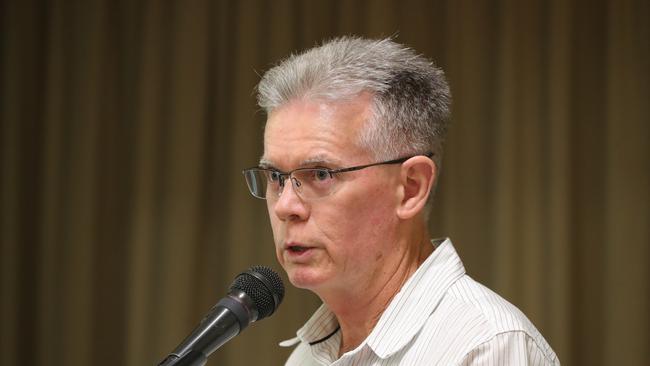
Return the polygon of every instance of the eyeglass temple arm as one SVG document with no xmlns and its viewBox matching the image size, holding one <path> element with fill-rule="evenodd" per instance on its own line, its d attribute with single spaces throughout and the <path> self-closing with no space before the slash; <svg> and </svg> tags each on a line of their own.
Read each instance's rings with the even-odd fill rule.
<svg viewBox="0 0 650 366">
<path fill-rule="evenodd" d="M 387 161 L 369 164 L 365 165 L 339 169 L 330 171 L 331 174 L 340 173 L 359 170 L 364 169 L 368 167 L 380 165 L 388 165 L 393 164 L 402 163 L 414 157 L 419 156 L 425 156 L 431 158 L 434 154 L 430 152 L 426 154 L 410 156 Z"/>
</svg>

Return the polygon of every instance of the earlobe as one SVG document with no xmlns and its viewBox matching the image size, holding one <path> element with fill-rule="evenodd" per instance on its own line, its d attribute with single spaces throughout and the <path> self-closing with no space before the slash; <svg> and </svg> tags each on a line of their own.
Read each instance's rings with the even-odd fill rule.
<svg viewBox="0 0 650 366">
<path fill-rule="evenodd" d="M 401 180 L 403 196 L 397 211 L 397 215 L 402 219 L 409 219 L 415 216 L 422 211 L 425 205 L 437 174 L 436 167 L 432 160 L 424 156 L 418 156 L 408 160 L 402 165 Z"/>
</svg>

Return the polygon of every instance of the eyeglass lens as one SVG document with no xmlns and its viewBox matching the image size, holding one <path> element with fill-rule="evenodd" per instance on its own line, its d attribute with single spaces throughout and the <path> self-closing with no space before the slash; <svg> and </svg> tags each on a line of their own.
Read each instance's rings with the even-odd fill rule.
<svg viewBox="0 0 650 366">
<path fill-rule="evenodd" d="M 291 172 L 290 176 L 272 170 L 258 169 L 247 170 L 245 173 L 247 183 L 251 192 L 255 197 L 265 199 L 277 199 L 289 180 L 293 186 L 294 191 L 303 198 L 316 198 L 326 196 L 330 194 L 334 186 L 334 179 L 327 169 L 299 169 Z"/>
</svg>

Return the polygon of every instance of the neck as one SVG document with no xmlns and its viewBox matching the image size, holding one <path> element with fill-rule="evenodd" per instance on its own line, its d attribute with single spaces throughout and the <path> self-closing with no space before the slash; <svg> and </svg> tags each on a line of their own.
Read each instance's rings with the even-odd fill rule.
<svg viewBox="0 0 650 366">
<path fill-rule="evenodd" d="M 337 317 L 342 334 L 342 339 L 339 351 L 339 357 L 344 353 L 355 348 L 364 341 L 373 329 L 393 298 L 398 293 L 405 283 L 432 251 L 433 247 L 429 243 L 429 236 L 425 226 L 415 230 L 411 230 L 411 234 L 395 241 L 395 252 L 391 253 L 390 258 L 372 273 L 367 276 L 367 280 L 352 288 L 332 290 L 319 294 L 322 300 Z"/>
</svg>

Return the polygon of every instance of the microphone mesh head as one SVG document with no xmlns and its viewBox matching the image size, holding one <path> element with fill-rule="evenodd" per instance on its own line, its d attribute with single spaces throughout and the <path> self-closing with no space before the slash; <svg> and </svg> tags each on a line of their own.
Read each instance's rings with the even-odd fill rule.
<svg viewBox="0 0 650 366">
<path fill-rule="evenodd" d="M 229 290 L 240 290 L 247 294 L 251 299 L 255 305 L 259 314 L 257 320 L 262 319 L 272 314 L 277 308 L 283 299 L 284 293 L 284 286 L 280 277 L 276 272 L 269 268 L 264 266 L 254 266 L 245 272 L 237 276 Z"/>
</svg>

